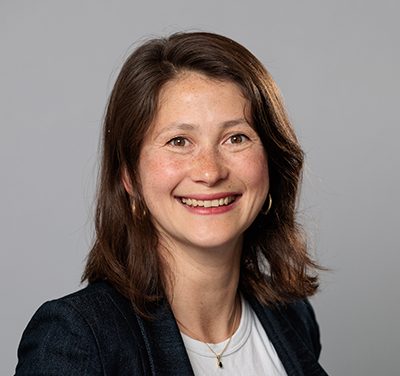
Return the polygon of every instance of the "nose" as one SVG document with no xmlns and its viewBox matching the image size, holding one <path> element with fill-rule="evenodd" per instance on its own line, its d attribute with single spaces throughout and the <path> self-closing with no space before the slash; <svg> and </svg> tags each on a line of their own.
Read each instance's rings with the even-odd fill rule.
<svg viewBox="0 0 400 376">
<path fill-rule="evenodd" d="M 194 158 L 192 162 L 191 174 L 192 180 L 203 184 L 208 186 L 212 186 L 223 180 L 227 178 L 228 174 L 228 168 L 223 158 L 218 151 L 211 148 L 207 148 Z"/>
</svg>

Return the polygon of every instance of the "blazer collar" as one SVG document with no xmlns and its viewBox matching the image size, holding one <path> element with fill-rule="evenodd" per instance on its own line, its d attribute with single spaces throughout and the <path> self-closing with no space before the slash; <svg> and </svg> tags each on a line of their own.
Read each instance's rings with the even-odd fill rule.
<svg viewBox="0 0 400 376">
<path fill-rule="evenodd" d="M 327 374 L 320 365 L 314 355 L 309 349 L 279 308 L 275 307 L 270 308 L 263 306 L 255 299 L 251 297 L 246 297 L 260 321 L 276 351 L 286 371 L 288 376 L 327 376 Z"/>
</svg>

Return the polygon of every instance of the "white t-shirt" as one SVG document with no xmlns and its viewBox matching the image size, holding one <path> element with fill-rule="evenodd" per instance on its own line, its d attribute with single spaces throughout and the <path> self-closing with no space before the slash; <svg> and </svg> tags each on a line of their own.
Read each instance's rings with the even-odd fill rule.
<svg viewBox="0 0 400 376">
<path fill-rule="evenodd" d="M 211 351 L 205 343 L 196 340 L 182 333 L 182 337 L 194 372 L 197 376 L 204 375 L 211 376 L 216 375 L 220 376 L 224 375 L 263 376 L 285 376 L 287 375 L 279 358 L 275 350 L 259 320 L 247 302 L 242 297 L 242 313 L 239 327 L 232 337 L 231 341 L 223 355 L 221 361 L 224 368 L 218 368 L 216 356 Z M 217 354 L 225 347 L 226 341 L 216 344 L 209 344 Z"/>
</svg>

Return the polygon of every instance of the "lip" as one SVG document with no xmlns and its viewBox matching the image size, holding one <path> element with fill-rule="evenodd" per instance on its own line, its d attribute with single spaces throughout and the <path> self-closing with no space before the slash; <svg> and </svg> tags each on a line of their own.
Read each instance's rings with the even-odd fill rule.
<svg viewBox="0 0 400 376">
<path fill-rule="evenodd" d="M 201 215 L 209 215 L 222 214 L 230 211 L 235 208 L 242 195 L 242 194 L 235 192 L 220 192 L 222 193 L 208 194 L 197 194 L 186 196 L 176 196 L 177 201 L 182 205 L 185 209 L 194 214 Z M 182 203 L 182 199 L 206 200 L 209 201 L 225 198 L 228 197 L 234 197 L 233 201 L 227 205 L 223 205 L 215 207 L 195 206 L 186 205 Z"/>
</svg>

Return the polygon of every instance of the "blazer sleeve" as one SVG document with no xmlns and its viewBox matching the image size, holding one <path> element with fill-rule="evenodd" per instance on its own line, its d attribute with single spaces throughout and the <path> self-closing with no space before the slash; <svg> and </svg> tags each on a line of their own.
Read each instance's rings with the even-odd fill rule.
<svg viewBox="0 0 400 376">
<path fill-rule="evenodd" d="M 77 310 L 67 302 L 56 300 L 42 305 L 35 314 L 24 331 L 18 350 L 18 362 L 15 375 L 20 376 L 31 375 L 40 376 L 69 375 L 73 376 L 102 375 L 102 368 L 95 337 L 89 325 Z"/>
</svg>

